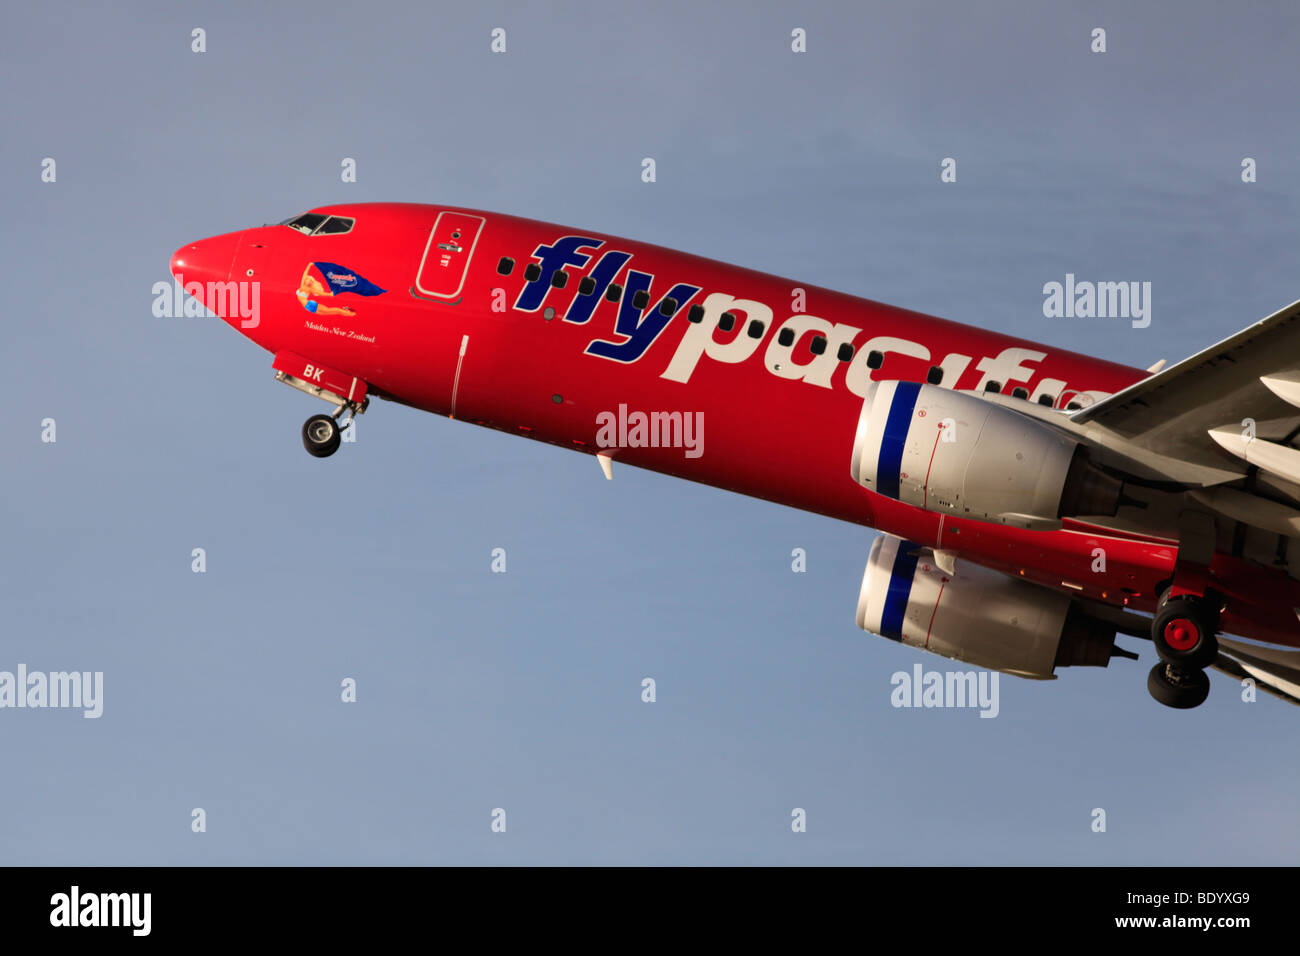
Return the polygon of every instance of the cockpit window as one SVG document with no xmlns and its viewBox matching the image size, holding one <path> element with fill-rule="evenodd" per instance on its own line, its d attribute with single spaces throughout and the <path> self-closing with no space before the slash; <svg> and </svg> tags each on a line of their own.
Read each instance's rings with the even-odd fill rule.
<svg viewBox="0 0 1300 956">
<path fill-rule="evenodd" d="M 314 234 L 319 235 L 343 234 L 350 232 L 354 226 L 355 220 L 351 218 L 334 216 L 329 216 L 326 221 L 317 228 Z"/>
<path fill-rule="evenodd" d="M 348 217 L 333 216 L 311 213 L 306 213 L 283 221 L 279 225 L 285 225 L 307 235 L 331 235 L 344 234 L 353 230 L 355 219 Z"/>
</svg>

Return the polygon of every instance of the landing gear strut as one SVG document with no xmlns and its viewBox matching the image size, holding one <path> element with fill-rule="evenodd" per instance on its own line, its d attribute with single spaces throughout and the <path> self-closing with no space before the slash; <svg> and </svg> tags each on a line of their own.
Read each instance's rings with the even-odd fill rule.
<svg viewBox="0 0 1300 956">
<path fill-rule="evenodd" d="M 1214 663 L 1218 654 L 1218 610 L 1212 596 L 1185 592 L 1176 594 L 1171 587 L 1161 598 L 1151 625 L 1151 637 L 1160 661 L 1151 671 L 1148 678 L 1148 690 L 1157 701 L 1166 706 L 1183 709 L 1199 706 L 1208 696 L 1210 683 L 1204 669 Z"/>
<path fill-rule="evenodd" d="M 313 415 L 302 427 L 302 438 L 305 449 L 314 457 L 323 458 L 333 455 L 338 449 L 344 432 L 353 424 L 356 415 L 364 413 L 369 403 L 367 383 L 360 378 L 325 367 L 317 362 L 288 351 L 277 352 L 273 365 L 276 380 L 305 393 L 326 401 L 336 407 L 332 415 Z M 346 412 L 347 418 L 339 421 Z"/>
<path fill-rule="evenodd" d="M 344 403 L 332 415 L 320 414 L 313 416 L 306 421 L 302 429 L 302 438 L 305 449 L 314 457 L 323 458 L 333 455 L 339 448 L 342 438 L 342 432 L 353 425 L 353 421 L 359 409 L 354 403 Z M 338 421 L 344 412 L 348 413 L 346 420 Z"/>
</svg>

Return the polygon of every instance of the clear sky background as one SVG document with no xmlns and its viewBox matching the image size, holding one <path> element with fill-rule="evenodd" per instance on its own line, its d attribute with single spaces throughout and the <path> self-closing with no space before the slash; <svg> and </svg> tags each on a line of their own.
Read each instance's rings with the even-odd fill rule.
<svg viewBox="0 0 1300 956">
<path fill-rule="evenodd" d="M 1248 705 L 1222 674 L 1200 710 L 1172 712 L 1148 698 L 1149 644 L 1123 638 L 1144 660 L 1062 672 L 1054 683 L 1001 679 L 1001 715 L 891 707 L 891 673 L 949 663 L 854 629 L 854 608 L 871 531 L 627 467 L 606 483 L 593 459 L 377 400 L 341 453 L 324 463 L 303 452 L 298 428 L 325 405 L 273 382 L 269 356 L 216 320 L 154 318 L 151 291 L 178 245 L 334 202 L 392 199 L 480 207 L 633 237 L 1136 365 L 1184 357 L 1300 297 L 1296 260 L 1300 199 L 1300 17 L 1284 3 L 297 4 L 161 3 L 17 5 L 0 33 L 4 410 L 0 418 L 0 669 L 104 671 L 104 714 L 0 709 L 0 862 L 29 864 L 424 863 L 1294 864 L 1300 831 L 1299 711 L 1267 697 Z M 1044 318 L 1042 285 L 1065 276 L 1153 283 L 1153 323 Z M 489 52 L 491 28 L 507 30 L 508 53 Z M 1108 53 L 1089 52 L 1092 28 L 1106 28 Z M 958 182 L 939 182 L 942 158 L 958 160 Z M 358 183 L 340 182 L 342 158 L 357 159 Z M 508 573 L 490 573 L 495 547 L 508 549 Z M 1258 183 L 1241 183 L 1242 158 L 1258 161 Z M 790 571 L 792 548 L 807 549 L 808 573 Z M 657 680 L 658 702 L 641 702 L 641 678 Z M 192 28 L 207 30 L 207 53 L 190 52 Z M 40 182 L 42 158 L 57 160 L 57 183 Z M 807 29 L 807 53 L 790 52 L 793 28 Z M 791 833 L 792 808 L 807 810 L 807 833 Z M 339 701 L 344 677 L 357 680 L 358 702 Z M 207 573 L 190 572 L 194 547 L 207 549 Z M 43 418 L 57 420 L 57 443 L 40 442 Z M 657 159 L 657 183 L 640 181 L 645 156 Z M 489 831 L 495 807 L 507 810 L 507 833 Z M 190 832 L 194 807 L 207 811 L 207 833 Z M 1107 833 L 1090 830 L 1095 807 L 1107 810 Z"/>
</svg>

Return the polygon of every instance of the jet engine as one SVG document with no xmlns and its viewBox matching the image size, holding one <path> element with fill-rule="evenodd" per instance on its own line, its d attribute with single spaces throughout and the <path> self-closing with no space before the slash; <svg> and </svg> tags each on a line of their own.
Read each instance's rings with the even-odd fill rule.
<svg viewBox="0 0 1300 956">
<path fill-rule="evenodd" d="M 1033 529 L 1057 529 L 1063 516 L 1114 515 L 1124 500 L 1122 483 L 1098 470 L 1089 460 L 1085 446 L 1030 417 L 966 393 L 913 382 L 883 381 L 870 385 L 858 423 L 851 465 L 853 479 L 878 494 L 930 511 Z"/>
<path fill-rule="evenodd" d="M 1070 597 L 968 562 L 959 562 L 953 575 L 942 571 L 925 548 L 890 535 L 880 535 L 872 546 L 857 605 L 857 625 L 866 631 L 952 659 L 1026 678 L 1052 679 L 1057 666 L 1107 666 L 1114 651 L 1115 628 L 1086 614 Z"/>
</svg>

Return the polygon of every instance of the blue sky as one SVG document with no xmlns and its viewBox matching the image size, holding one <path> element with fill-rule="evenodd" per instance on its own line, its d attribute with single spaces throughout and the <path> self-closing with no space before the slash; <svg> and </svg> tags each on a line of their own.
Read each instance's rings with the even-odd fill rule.
<svg viewBox="0 0 1300 956">
<path fill-rule="evenodd" d="M 273 382 L 269 356 L 218 322 L 153 317 L 151 289 L 179 244 L 334 202 L 392 199 L 480 207 L 625 235 L 1140 366 L 1189 354 L 1300 297 L 1295 261 L 1300 181 L 1294 61 L 1300 18 L 1281 4 L 749 4 L 378 4 L 329 10 L 315 4 L 50 5 L 12 10 L 0 41 L 5 297 L 0 669 L 104 671 L 104 714 L 1 709 L 0 862 L 41 864 L 424 863 L 1200 864 L 1291 863 L 1299 834 L 1294 710 L 1269 698 L 1247 705 L 1221 675 L 1206 707 L 1179 714 L 1149 700 L 1144 661 L 1065 672 L 1053 683 L 1001 680 L 1000 716 L 890 706 L 893 672 L 948 664 L 854 629 L 854 608 L 871 531 L 626 467 L 606 483 L 591 458 L 376 401 L 341 454 L 323 463 L 304 454 L 297 429 L 324 405 Z M 1153 324 L 1043 318 L 1042 285 L 1066 275 L 1153 283 Z M 491 28 L 507 30 L 508 53 L 489 53 Z M 958 182 L 939 183 L 942 158 L 958 160 Z M 357 159 L 358 183 L 340 183 L 342 158 Z M 1107 53 L 1089 52 L 1091 29 L 1107 29 Z M 1242 158 L 1257 160 L 1258 183 L 1241 183 Z M 357 680 L 357 703 L 339 701 L 343 677 Z M 794 547 L 808 551 L 807 574 L 789 570 Z M 190 52 L 192 28 L 207 30 L 207 53 Z M 790 52 L 792 28 L 807 30 L 807 53 Z M 495 547 L 507 549 L 508 573 L 490 573 Z M 657 159 L 657 183 L 639 179 L 644 156 Z M 807 810 L 807 833 L 791 833 L 792 808 Z M 57 160 L 57 182 L 41 183 L 42 158 Z M 206 549 L 207 573 L 190 572 L 194 547 Z M 507 833 L 490 832 L 495 807 L 507 810 Z M 57 420 L 57 443 L 40 441 L 44 418 Z M 658 682 L 654 705 L 639 698 L 645 676 Z M 1107 810 L 1107 832 L 1091 832 L 1094 807 Z M 206 810 L 207 832 L 190 831 L 194 807 Z"/>
</svg>

